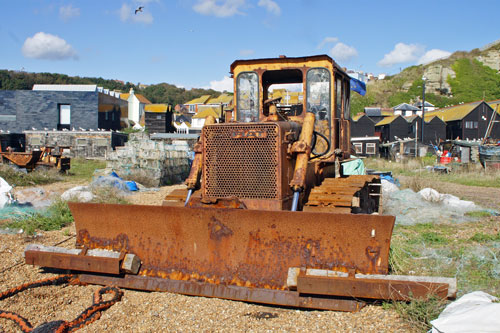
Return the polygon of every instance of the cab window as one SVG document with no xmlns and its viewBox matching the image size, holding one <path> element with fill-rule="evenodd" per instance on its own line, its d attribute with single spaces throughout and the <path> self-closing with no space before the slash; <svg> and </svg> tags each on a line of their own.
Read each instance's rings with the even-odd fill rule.
<svg viewBox="0 0 500 333">
<path fill-rule="evenodd" d="M 331 122 L 331 77 L 329 71 L 324 68 L 312 68 L 307 73 L 306 95 L 307 107 L 307 111 L 315 114 L 315 131 L 321 134 L 326 138 L 330 138 Z M 328 148 L 327 141 L 318 139 L 315 146 L 315 152 L 319 153 L 324 152 Z"/>
<path fill-rule="evenodd" d="M 259 120 L 258 87 L 258 77 L 257 73 L 253 72 L 243 72 L 238 75 L 237 82 L 237 122 L 256 122 Z"/>
<path fill-rule="evenodd" d="M 342 112 L 342 105 L 343 101 L 342 94 L 342 82 L 340 77 L 336 77 L 336 84 L 335 89 L 336 87 L 335 106 L 335 118 L 336 118 L 340 119 Z"/>
<path fill-rule="evenodd" d="M 307 73 L 307 112 L 313 112 L 316 116 L 316 121 L 328 121 L 330 118 L 330 74 L 326 68 L 312 68 Z"/>
</svg>

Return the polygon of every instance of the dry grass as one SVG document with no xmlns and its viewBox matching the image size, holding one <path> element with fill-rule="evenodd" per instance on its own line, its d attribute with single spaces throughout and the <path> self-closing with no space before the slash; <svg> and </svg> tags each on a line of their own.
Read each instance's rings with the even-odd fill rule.
<svg viewBox="0 0 500 333">
<path fill-rule="evenodd" d="M 479 163 L 466 165 L 453 164 L 447 165 L 450 169 L 450 173 L 441 173 L 428 171 L 425 166 L 433 166 L 435 157 L 425 157 L 423 158 L 413 158 L 398 162 L 382 159 L 364 159 L 367 168 L 382 171 L 391 171 L 395 177 L 404 176 L 416 177 L 421 179 L 415 180 L 408 187 L 413 189 L 427 187 L 425 184 L 432 184 L 433 180 L 448 182 L 470 186 L 493 187 L 500 187 L 500 170 L 484 170 Z"/>
</svg>

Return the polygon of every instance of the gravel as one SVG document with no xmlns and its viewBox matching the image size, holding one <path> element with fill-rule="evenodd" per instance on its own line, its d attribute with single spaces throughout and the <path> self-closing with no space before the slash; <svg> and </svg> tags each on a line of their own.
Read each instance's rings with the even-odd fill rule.
<svg viewBox="0 0 500 333">
<path fill-rule="evenodd" d="M 187 296 L 163 292 L 147 292 L 124 290 L 123 299 L 104 312 L 99 320 L 81 329 L 80 332 L 100 332 L 104 331 L 121 332 L 203 331 L 257 331 L 321 331 L 376 332 L 386 331 L 395 332 L 407 332 L 415 330 L 404 322 L 393 309 L 384 309 L 378 305 L 370 305 L 355 313 L 301 310 L 211 298 Z M 0 309 L 15 312 L 28 319 L 35 327 L 47 322 L 57 320 L 71 321 L 92 303 L 92 295 L 100 286 L 63 285 L 42 287 L 25 291 L 10 298 L 0 301 Z M 67 241 L 57 246 L 74 247 L 74 225 L 61 231 L 46 232 L 35 238 L 27 238 L 23 235 L 0 234 L 0 292 L 27 282 L 54 276 L 54 272 L 23 264 L 23 250 L 28 243 L 38 243 L 50 246 L 65 240 Z M 163 187 L 160 191 L 134 195 L 133 202 L 143 204 L 160 204 L 165 195 L 172 189 Z M 0 332 L 15 332 L 20 331 L 13 322 L 0 318 Z"/>
</svg>

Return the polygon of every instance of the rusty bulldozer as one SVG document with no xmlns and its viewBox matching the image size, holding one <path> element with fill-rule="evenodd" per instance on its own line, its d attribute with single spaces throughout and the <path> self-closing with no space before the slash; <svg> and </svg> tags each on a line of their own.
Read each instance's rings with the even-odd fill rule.
<svg viewBox="0 0 500 333">
<path fill-rule="evenodd" d="M 442 298 L 453 298 L 456 292 L 455 279 L 389 275 L 389 251 L 395 216 L 382 216 L 381 185 L 379 177 L 362 175 L 352 176 L 343 175 L 342 164 L 350 159 L 350 78 L 329 56 L 237 60 L 230 67 L 234 80 L 234 110 L 225 111 L 220 120 L 208 116 L 195 149 L 195 156 L 185 190 L 172 193 L 166 197 L 162 206 L 154 206 L 69 203 L 77 230 L 76 250 L 31 246 L 25 251 L 26 262 L 35 265 L 77 271 L 81 282 L 144 290 L 161 291 L 304 308 L 357 311 L 370 299 L 408 300 L 412 297 L 426 297 L 432 294 Z M 293 85 L 303 91 L 293 101 L 288 92 L 276 97 L 277 84 Z"/>
</svg>

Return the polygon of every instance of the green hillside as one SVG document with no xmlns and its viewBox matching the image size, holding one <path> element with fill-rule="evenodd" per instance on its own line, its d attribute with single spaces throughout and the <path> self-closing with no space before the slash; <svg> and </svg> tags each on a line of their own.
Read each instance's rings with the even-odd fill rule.
<svg viewBox="0 0 500 333">
<path fill-rule="evenodd" d="M 460 103 L 465 103 L 484 99 L 489 100 L 500 99 L 500 75 L 496 70 L 484 65 L 475 58 L 483 52 L 476 49 L 469 52 L 456 52 L 446 59 L 439 60 L 430 64 L 408 67 L 398 74 L 382 80 L 367 84 L 367 92 L 364 97 L 357 94 L 352 94 L 352 115 L 363 111 L 365 106 L 392 107 L 404 102 L 408 103 L 422 97 L 422 77 L 429 66 L 438 65 L 450 68 L 455 72 L 456 78 L 447 77 L 447 82 L 451 87 L 451 91 L 444 90 L 437 93 L 426 92 L 426 100 L 438 107 L 443 107 Z M 500 43 L 487 50 L 500 50 Z"/>
</svg>

